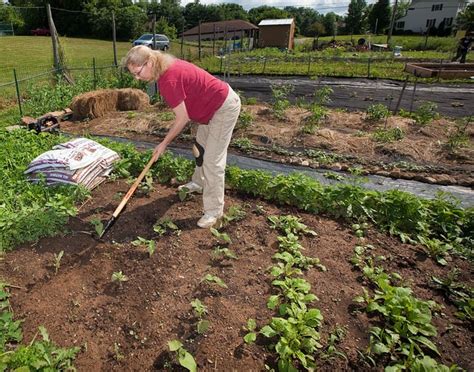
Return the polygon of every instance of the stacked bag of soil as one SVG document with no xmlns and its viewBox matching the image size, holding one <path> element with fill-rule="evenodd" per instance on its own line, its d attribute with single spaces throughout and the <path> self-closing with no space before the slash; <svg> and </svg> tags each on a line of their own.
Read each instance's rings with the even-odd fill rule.
<svg viewBox="0 0 474 372">
<path fill-rule="evenodd" d="M 113 169 L 113 163 L 119 159 L 119 155 L 114 151 L 92 140 L 84 138 L 79 138 L 68 142 L 54 146 L 52 150 L 44 153 L 35 158 L 29 165 L 25 173 L 31 182 L 36 183 L 44 181 L 48 185 L 66 184 L 81 185 L 90 190 L 94 188 L 104 181 Z"/>
</svg>

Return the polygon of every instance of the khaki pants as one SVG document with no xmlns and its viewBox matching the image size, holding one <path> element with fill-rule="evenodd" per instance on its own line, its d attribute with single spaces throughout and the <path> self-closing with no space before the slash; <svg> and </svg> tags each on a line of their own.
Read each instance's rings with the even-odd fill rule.
<svg viewBox="0 0 474 372">
<path fill-rule="evenodd" d="M 204 213 L 215 216 L 222 215 L 224 206 L 225 171 L 227 156 L 227 149 L 231 139 L 232 133 L 240 113 L 241 104 L 239 96 L 229 86 L 229 92 L 225 101 L 207 125 L 199 125 L 196 136 L 196 140 L 200 145 L 204 147 L 204 155 L 202 167 L 196 167 L 192 179 L 197 184 L 203 188 L 203 205 Z"/>
</svg>

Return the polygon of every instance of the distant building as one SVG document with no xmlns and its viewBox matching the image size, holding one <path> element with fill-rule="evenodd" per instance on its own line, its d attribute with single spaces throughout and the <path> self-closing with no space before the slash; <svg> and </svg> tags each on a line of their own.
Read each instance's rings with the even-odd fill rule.
<svg viewBox="0 0 474 372">
<path fill-rule="evenodd" d="M 224 37 L 229 40 L 242 38 L 240 37 L 254 38 L 257 31 L 258 31 L 258 27 L 249 22 L 241 20 L 229 20 L 227 21 L 211 22 L 201 23 L 200 32 L 199 31 L 199 26 L 196 26 L 188 30 L 183 33 L 184 40 L 191 41 L 197 41 L 200 33 L 202 40 L 224 39 Z"/>
<path fill-rule="evenodd" d="M 453 26 L 457 15 L 460 11 L 464 10 L 469 3 L 469 0 L 440 0 L 436 1 L 420 0 L 412 0 L 409 8 L 405 16 L 395 21 L 395 31 L 399 32 L 406 31 L 416 33 L 425 33 L 428 29 L 441 26 L 445 29 L 451 29 Z"/>
<path fill-rule="evenodd" d="M 294 41 L 295 23 L 293 18 L 289 19 L 269 19 L 263 20 L 258 24 L 259 28 L 259 38 L 258 47 L 274 47 L 292 50 L 294 46 Z"/>
</svg>

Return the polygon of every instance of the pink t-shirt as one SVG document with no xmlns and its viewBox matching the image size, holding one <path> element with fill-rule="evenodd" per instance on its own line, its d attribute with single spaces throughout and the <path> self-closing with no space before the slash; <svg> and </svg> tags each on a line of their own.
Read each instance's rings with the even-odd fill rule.
<svg viewBox="0 0 474 372">
<path fill-rule="evenodd" d="M 223 104 L 228 94 L 229 86 L 224 82 L 213 76 L 204 70 L 188 62 L 177 59 L 164 73 L 158 80 L 158 84 L 160 93 L 170 107 L 174 108 L 184 101 L 189 117 L 192 120 L 202 124 L 207 124 L 212 118 L 215 113 Z"/>
</svg>

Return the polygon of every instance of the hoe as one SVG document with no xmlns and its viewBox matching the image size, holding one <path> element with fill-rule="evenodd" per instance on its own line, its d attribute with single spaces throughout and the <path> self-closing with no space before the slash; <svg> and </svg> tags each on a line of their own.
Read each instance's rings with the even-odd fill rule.
<svg viewBox="0 0 474 372">
<path fill-rule="evenodd" d="M 105 234 L 111 227 L 114 223 L 118 217 L 118 216 L 125 206 L 130 198 L 136 190 L 138 186 L 153 164 L 154 162 L 153 156 L 143 170 L 136 180 L 130 188 L 127 193 L 123 198 L 118 206 L 113 213 L 111 218 L 107 222 L 102 232 L 99 236 L 101 239 Z"/>
</svg>

